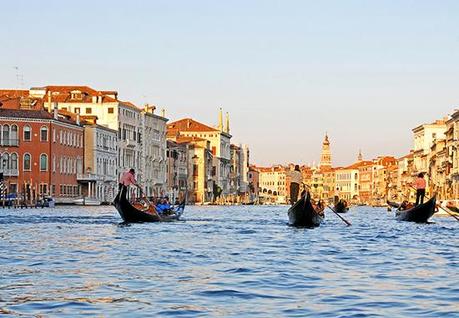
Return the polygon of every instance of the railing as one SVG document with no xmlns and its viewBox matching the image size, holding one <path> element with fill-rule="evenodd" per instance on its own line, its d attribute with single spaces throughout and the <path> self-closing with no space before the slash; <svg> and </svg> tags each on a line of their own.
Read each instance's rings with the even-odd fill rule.
<svg viewBox="0 0 459 318">
<path fill-rule="evenodd" d="M 1 140 L 0 141 L 0 146 L 6 147 L 11 146 L 19 146 L 19 139 L 3 139 Z"/>
<path fill-rule="evenodd" d="M 5 177 L 18 176 L 19 176 L 19 170 L 17 169 L 0 169 L 0 172 L 3 172 L 3 174 Z"/>
<path fill-rule="evenodd" d="M 100 175 L 89 173 L 85 173 L 87 174 L 77 174 L 77 181 L 94 181 L 103 180 L 103 176 L 98 176 Z"/>
</svg>

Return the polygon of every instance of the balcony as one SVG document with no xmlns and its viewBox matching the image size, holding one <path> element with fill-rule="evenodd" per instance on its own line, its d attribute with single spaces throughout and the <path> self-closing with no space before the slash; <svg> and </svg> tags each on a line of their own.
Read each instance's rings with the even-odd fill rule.
<svg viewBox="0 0 459 318">
<path fill-rule="evenodd" d="M 0 146 L 5 147 L 15 147 L 19 146 L 19 139 L 3 139 L 1 140 L 0 141 Z"/>
<path fill-rule="evenodd" d="M 89 173 L 85 173 L 87 174 L 77 174 L 77 181 L 82 182 L 90 182 L 99 181 L 103 181 L 104 177 L 105 176 L 100 176 L 95 174 Z"/>
<path fill-rule="evenodd" d="M 126 146 L 131 148 L 135 148 L 137 144 L 138 143 L 134 140 L 130 139 L 126 139 Z"/>
<path fill-rule="evenodd" d="M 0 169 L 0 173 L 3 173 L 3 176 L 6 177 L 15 177 L 19 176 L 19 170 L 17 169 Z"/>
</svg>

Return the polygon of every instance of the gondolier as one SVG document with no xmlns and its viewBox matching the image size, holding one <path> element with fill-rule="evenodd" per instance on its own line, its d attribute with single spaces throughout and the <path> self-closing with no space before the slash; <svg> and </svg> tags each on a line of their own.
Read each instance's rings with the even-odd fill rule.
<svg viewBox="0 0 459 318">
<path fill-rule="evenodd" d="M 137 182 L 135 178 L 135 171 L 132 167 L 130 170 L 123 173 L 120 179 L 119 184 L 119 189 L 120 191 L 123 187 L 127 187 L 126 188 L 130 185 L 134 185 L 140 189 L 142 188 L 137 184 Z"/>
<path fill-rule="evenodd" d="M 302 175 L 300 171 L 299 165 L 295 165 L 295 169 L 291 172 L 290 177 L 291 175 L 290 186 L 290 202 L 293 206 L 297 201 L 300 187 L 300 184 L 302 184 Z"/>
<path fill-rule="evenodd" d="M 424 178 L 424 173 L 419 173 L 418 176 L 415 181 L 412 185 L 416 190 L 416 201 L 415 205 L 423 204 L 426 192 L 426 181 Z"/>
</svg>

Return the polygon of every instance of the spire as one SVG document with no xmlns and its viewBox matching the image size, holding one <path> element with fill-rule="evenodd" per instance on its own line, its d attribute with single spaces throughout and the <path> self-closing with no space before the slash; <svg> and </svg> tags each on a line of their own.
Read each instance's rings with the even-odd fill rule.
<svg viewBox="0 0 459 318">
<path fill-rule="evenodd" d="M 332 164 L 331 159 L 330 142 L 328 137 L 328 133 L 326 133 L 325 136 L 322 146 L 322 151 L 319 166 L 320 168 L 325 167 L 331 167 Z"/>
<path fill-rule="evenodd" d="M 223 131 L 223 120 L 222 109 L 220 106 L 219 112 L 218 125 L 218 129 L 221 131 Z"/>
<path fill-rule="evenodd" d="M 229 114 L 230 113 L 226 112 L 226 123 L 225 132 L 229 134 L 230 132 L 230 125 Z"/>
</svg>

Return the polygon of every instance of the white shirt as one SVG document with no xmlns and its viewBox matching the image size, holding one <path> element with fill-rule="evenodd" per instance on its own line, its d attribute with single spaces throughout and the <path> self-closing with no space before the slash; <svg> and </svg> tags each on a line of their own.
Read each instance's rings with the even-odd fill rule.
<svg viewBox="0 0 459 318">
<path fill-rule="evenodd" d="M 291 183 L 294 183 L 301 184 L 303 180 L 301 172 L 295 170 L 293 171 L 292 171 L 290 175 L 291 177 Z"/>
</svg>

